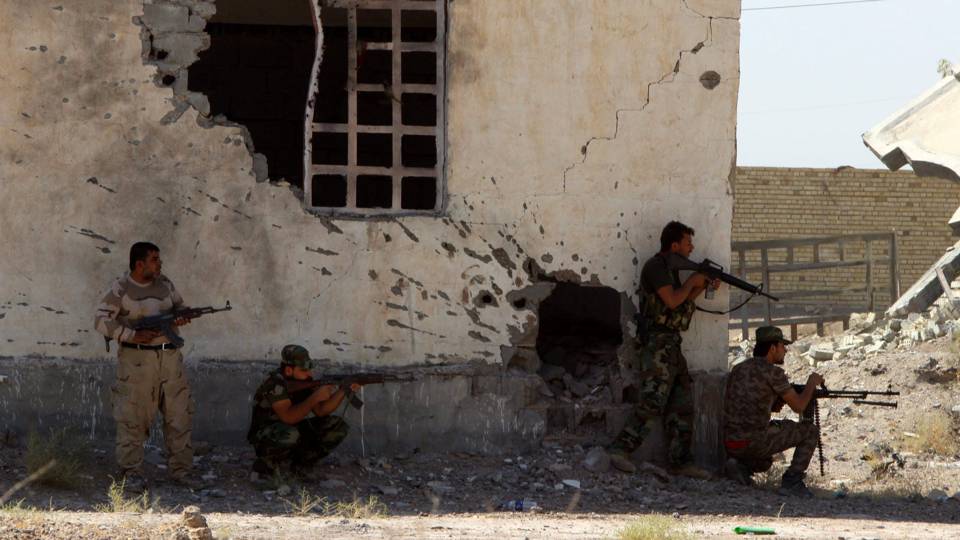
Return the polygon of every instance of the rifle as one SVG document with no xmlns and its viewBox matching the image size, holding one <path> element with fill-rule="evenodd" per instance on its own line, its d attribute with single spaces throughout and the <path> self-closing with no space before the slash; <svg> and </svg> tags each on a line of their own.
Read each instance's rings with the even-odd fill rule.
<svg viewBox="0 0 960 540">
<path fill-rule="evenodd" d="M 819 389 L 815 390 L 814 394 L 804 411 L 800 415 L 800 422 L 814 423 L 817 431 L 817 447 L 821 477 L 825 475 L 818 399 L 852 399 L 853 404 L 898 408 L 898 401 L 878 401 L 867 398 L 874 396 L 899 396 L 900 392 L 894 391 L 848 390 L 829 390 L 822 384 Z M 777 411 L 785 404 L 784 400 L 778 396 L 773 405 L 772 410 Z M 803 392 L 805 385 L 792 384 L 793 390 L 799 394 Z"/>
<path fill-rule="evenodd" d="M 305 393 L 321 386 L 332 385 L 343 391 L 349 404 L 358 410 L 362 408 L 364 403 L 351 389 L 352 384 L 362 385 L 381 384 L 390 381 L 406 380 L 400 375 L 380 373 L 356 373 L 341 375 L 325 375 L 318 379 L 298 380 L 288 378 L 285 382 L 288 394 Z"/>
<path fill-rule="evenodd" d="M 669 268 L 680 270 L 688 270 L 702 273 L 713 279 L 718 279 L 723 282 L 754 295 L 761 295 L 776 301 L 780 299 L 762 290 L 763 284 L 757 286 L 724 272 L 724 267 L 708 258 L 699 263 L 694 262 L 676 253 L 671 253 L 667 259 Z"/>
<path fill-rule="evenodd" d="M 136 331 L 145 329 L 159 331 L 169 339 L 172 344 L 179 348 L 183 346 L 184 340 L 173 329 L 173 325 L 175 321 L 181 318 L 191 320 L 199 317 L 205 315 L 219 312 L 233 310 L 228 300 L 223 308 L 215 308 L 210 306 L 195 308 L 186 308 L 176 309 L 168 313 L 146 317 L 136 320 L 131 324 L 131 328 Z M 109 352 L 109 344 L 112 338 L 104 337 L 107 352 Z"/>
</svg>

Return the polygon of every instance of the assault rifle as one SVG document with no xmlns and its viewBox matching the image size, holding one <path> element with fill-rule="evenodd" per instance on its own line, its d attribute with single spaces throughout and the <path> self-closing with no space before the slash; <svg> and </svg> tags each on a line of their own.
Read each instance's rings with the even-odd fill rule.
<svg viewBox="0 0 960 540">
<path fill-rule="evenodd" d="M 852 399 L 853 404 L 898 408 L 898 401 L 879 401 L 867 398 L 875 396 L 899 396 L 900 392 L 894 391 L 848 390 L 828 390 L 823 384 L 819 389 L 815 390 L 814 394 L 804 411 L 800 415 L 800 422 L 814 423 L 817 431 L 817 446 L 819 457 L 819 463 L 821 476 L 825 475 L 824 471 L 822 441 L 820 428 L 819 399 Z M 779 396 L 774 402 L 772 410 L 779 411 L 786 402 Z M 793 388 L 798 395 L 804 391 L 805 385 L 793 384 Z"/>
<path fill-rule="evenodd" d="M 724 272 L 724 267 L 708 258 L 699 263 L 694 262 L 676 253 L 671 253 L 667 259 L 669 268 L 679 270 L 688 270 L 702 273 L 713 279 L 718 279 L 723 282 L 754 295 L 761 295 L 776 301 L 780 299 L 762 290 L 763 284 L 758 286 L 750 283 L 730 274 Z"/>
<path fill-rule="evenodd" d="M 173 330 L 175 321 L 181 319 L 191 320 L 211 313 L 233 310 L 228 300 L 223 308 L 215 308 L 210 306 L 195 308 L 180 308 L 165 314 L 145 317 L 135 321 L 129 326 L 134 330 L 153 330 L 158 331 L 167 337 L 173 345 L 179 348 L 183 346 L 184 340 Z M 105 344 L 108 353 L 111 339 L 105 336 Z"/>
<path fill-rule="evenodd" d="M 336 386 L 343 391 L 349 404 L 358 410 L 363 407 L 363 401 L 351 390 L 351 386 L 355 384 L 362 386 L 372 384 L 382 384 L 389 381 L 400 381 L 406 379 L 396 374 L 376 373 L 356 373 L 341 375 L 324 375 L 317 379 L 301 380 L 289 379 L 285 381 L 288 394 L 292 395 L 297 394 L 303 395 L 319 387 L 330 385 Z"/>
</svg>

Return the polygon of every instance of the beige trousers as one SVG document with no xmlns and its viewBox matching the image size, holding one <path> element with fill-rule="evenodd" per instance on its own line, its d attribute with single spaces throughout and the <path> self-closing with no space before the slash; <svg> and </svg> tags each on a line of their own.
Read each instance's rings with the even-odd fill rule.
<svg viewBox="0 0 960 540">
<path fill-rule="evenodd" d="M 116 423 L 116 459 L 120 469 L 140 469 L 143 460 L 144 446 L 158 409 L 162 414 L 164 441 L 167 449 L 169 473 L 174 476 L 188 472 L 192 465 L 193 449 L 191 443 L 192 419 L 194 408 L 188 383 L 184 372 L 182 355 L 179 350 L 143 350 L 121 347 L 119 351 L 116 383 L 112 389 L 113 401 L 113 412 Z"/>
</svg>

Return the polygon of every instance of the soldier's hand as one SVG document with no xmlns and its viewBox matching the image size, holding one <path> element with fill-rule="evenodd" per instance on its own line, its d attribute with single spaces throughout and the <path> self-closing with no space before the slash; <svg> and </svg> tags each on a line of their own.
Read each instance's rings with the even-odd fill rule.
<svg viewBox="0 0 960 540">
<path fill-rule="evenodd" d="M 132 340 L 133 343 L 148 344 L 155 339 L 162 335 L 159 331 L 147 329 L 142 329 L 136 331 L 134 336 Z"/>
<path fill-rule="evenodd" d="M 708 279 L 706 275 L 698 272 L 696 272 L 687 277 L 687 282 L 691 283 L 692 286 L 699 288 L 704 288 L 706 285 Z"/>
<path fill-rule="evenodd" d="M 355 393 L 359 391 L 362 387 L 362 385 L 354 383 L 350 385 L 350 390 Z"/>
<path fill-rule="evenodd" d="M 720 286 L 721 282 L 719 278 L 712 278 L 708 280 L 710 281 L 708 286 L 713 290 L 717 290 Z"/>
<path fill-rule="evenodd" d="M 823 385 L 825 381 L 824 377 L 818 373 L 814 372 L 809 375 L 807 383 L 808 385 L 812 384 L 815 387 L 819 387 Z"/>
<path fill-rule="evenodd" d="M 184 317 L 178 317 L 180 318 L 175 319 L 173 323 L 174 325 L 178 327 L 183 326 L 190 323 L 191 319 Z"/>
<path fill-rule="evenodd" d="M 311 395 L 311 398 L 317 401 L 317 402 L 329 400 L 332 396 L 335 391 L 336 391 L 336 387 L 331 385 L 325 385 L 319 387 L 315 389 Z"/>
</svg>

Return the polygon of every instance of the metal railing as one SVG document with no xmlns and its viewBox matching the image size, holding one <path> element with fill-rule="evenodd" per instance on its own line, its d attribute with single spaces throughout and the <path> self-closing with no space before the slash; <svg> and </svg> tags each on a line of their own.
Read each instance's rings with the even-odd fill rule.
<svg viewBox="0 0 960 540">
<path fill-rule="evenodd" d="M 816 324 L 818 334 L 823 335 L 824 323 L 841 321 L 847 329 L 851 313 L 880 312 L 899 297 L 899 282 L 896 232 L 873 233 L 772 240 L 737 242 L 732 243 L 731 273 L 753 283 L 762 282 L 765 290 L 780 298 L 779 302 L 757 297 L 730 315 L 730 329 L 741 329 L 743 338 L 748 340 L 749 328 L 764 325 L 790 326 L 792 339 L 796 339 L 798 324 Z M 746 293 L 733 289 L 730 300 L 732 307 L 746 299 Z M 883 293 L 882 302 L 878 300 L 878 293 Z"/>
</svg>

